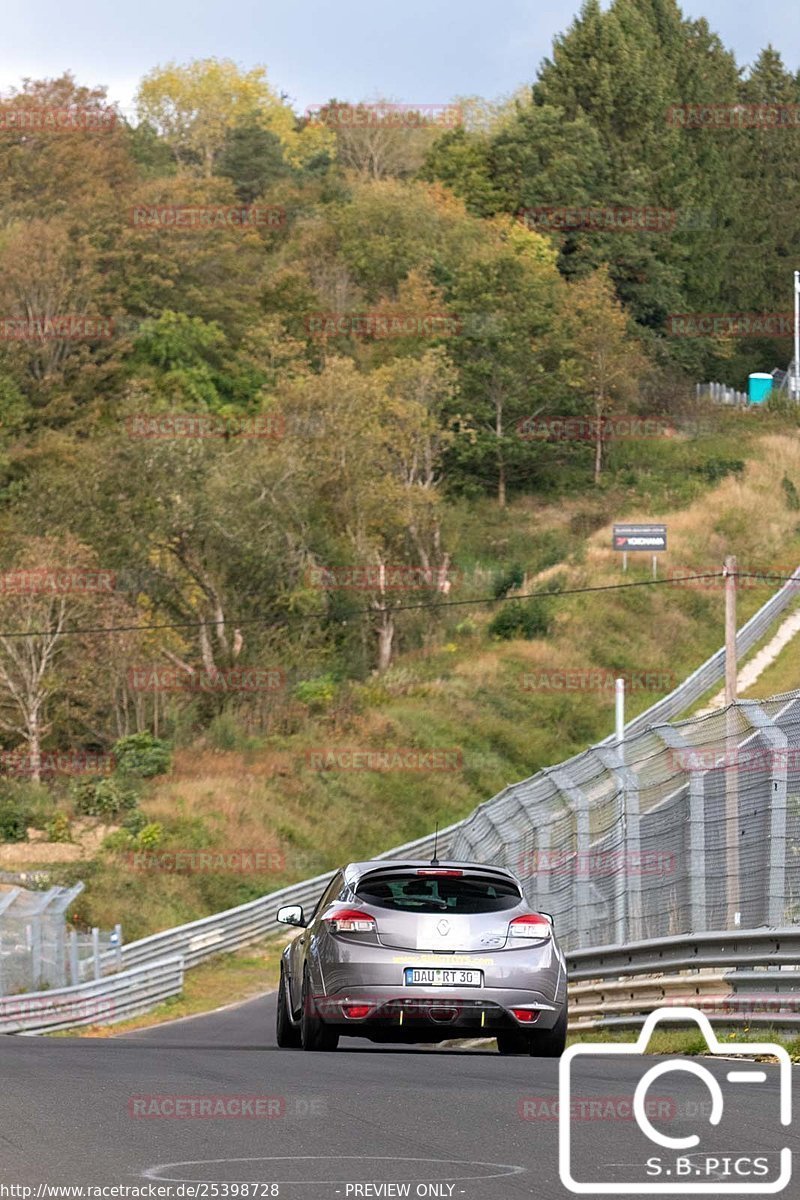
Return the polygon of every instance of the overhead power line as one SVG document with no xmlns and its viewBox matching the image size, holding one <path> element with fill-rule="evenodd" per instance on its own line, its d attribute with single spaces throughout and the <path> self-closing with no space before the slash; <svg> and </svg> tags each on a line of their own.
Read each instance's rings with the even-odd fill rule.
<svg viewBox="0 0 800 1200">
<path fill-rule="evenodd" d="M 392 612 L 411 611 L 487 605 L 526 599 L 557 599 L 586 594 L 618 591 L 644 587 L 673 586 L 697 580 L 723 578 L 722 571 L 674 578 L 653 579 L 615 584 L 595 585 L 577 588 L 458 600 L 446 600 L 384 606 Z M 207 628 L 225 624 L 233 628 L 252 625 L 300 623 L 313 620 L 330 620 L 332 614 L 326 610 L 315 610 L 309 613 L 283 614 L 279 616 L 216 620 L 211 619 L 194 621 L 69 628 L 62 630 L 59 636 L 102 636 L 116 633 Z M 0 631 L 0 639 L 17 639 L 52 635 L 52 629 L 18 631 Z M 382 607 L 368 606 L 350 610 L 341 617 L 342 622 L 360 616 L 375 615 Z"/>
</svg>

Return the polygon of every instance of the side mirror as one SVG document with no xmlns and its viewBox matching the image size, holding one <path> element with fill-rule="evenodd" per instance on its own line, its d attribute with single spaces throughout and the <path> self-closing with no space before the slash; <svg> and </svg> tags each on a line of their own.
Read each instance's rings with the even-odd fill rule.
<svg viewBox="0 0 800 1200">
<path fill-rule="evenodd" d="M 302 906 L 298 905 L 288 905 L 280 908 L 277 913 L 277 921 L 289 925 L 305 928 L 306 924 L 303 911 Z"/>
</svg>

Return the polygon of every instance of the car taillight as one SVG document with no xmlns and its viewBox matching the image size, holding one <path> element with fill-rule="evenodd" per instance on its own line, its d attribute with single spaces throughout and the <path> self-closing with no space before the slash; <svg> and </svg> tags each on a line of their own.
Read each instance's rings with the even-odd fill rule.
<svg viewBox="0 0 800 1200">
<path fill-rule="evenodd" d="M 513 938 L 540 939 L 549 939 L 551 930 L 550 922 L 543 916 L 539 914 L 526 914 L 513 919 L 509 925 L 509 936 Z"/>
<path fill-rule="evenodd" d="M 334 933 L 375 933 L 377 928 L 375 919 L 369 914 L 355 909 L 339 910 L 326 919 Z"/>
<path fill-rule="evenodd" d="M 371 1004 L 346 1003 L 342 1003 L 342 1012 L 345 1017 L 355 1020 L 360 1020 L 365 1018 L 371 1010 Z"/>
<path fill-rule="evenodd" d="M 540 1014 L 540 1010 L 521 1008 L 512 1008 L 511 1011 L 513 1015 L 520 1023 L 527 1024 L 536 1022 Z"/>
</svg>

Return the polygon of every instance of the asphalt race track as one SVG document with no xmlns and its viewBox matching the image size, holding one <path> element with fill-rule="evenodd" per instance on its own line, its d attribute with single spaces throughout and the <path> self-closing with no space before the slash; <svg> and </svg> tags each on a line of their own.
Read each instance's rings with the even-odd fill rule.
<svg viewBox="0 0 800 1200">
<path fill-rule="evenodd" d="M 210 1015 L 112 1039 L 0 1038 L 0 1184 L 33 1185 L 32 1198 L 55 1195 L 35 1185 L 139 1185 L 158 1180 L 173 1182 L 172 1196 L 180 1196 L 177 1181 L 204 1182 L 196 1196 L 279 1196 L 294 1200 L 408 1195 L 503 1200 L 559 1200 L 571 1194 L 560 1182 L 558 1166 L 558 1062 L 544 1059 L 504 1058 L 487 1049 L 381 1047 L 355 1039 L 343 1040 L 335 1053 L 280 1052 L 274 1044 L 274 994 Z M 643 1166 L 650 1154 L 663 1155 L 664 1165 L 677 1155 L 646 1140 L 624 1107 L 644 1069 L 663 1060 L 636 1056 L 632 1061 L 584 1059 L 574 1095 L 582 1119 L 573 1120 L 577 1178 L 637 1185 L 647 1179 Z M 737 1179 L 721 1155 L 775 1158 L 794 1136 L 778 1122 L 779 1075 L 776 1066 L 755 1064 L 767 1077 L 753 1086 L 725 1081 L 736 1063 L 705 1060 L 726 1095 L 725 1115 L 712 1150 L 722 1165 L 705 1165 L 706 1195 L 724 1195 L 724 1182 Z M 656 1126 L 671 1136 L 703 1135 L 701 1149 L 707 1151 L 709 1092 L 702 1082 L 682 1073 L 651 1085 Z M 216 1097 L 229 1107 L 231 1097 L 260 1097 L 270 1115 L 176 1116 L 162 1111 L 165 1097 Z M 782 1194 L 800 1197 L 800 1181 L 795 1179 Z M 247 1194 L 231 1186 L 259 1185 Z"/>
</svg>

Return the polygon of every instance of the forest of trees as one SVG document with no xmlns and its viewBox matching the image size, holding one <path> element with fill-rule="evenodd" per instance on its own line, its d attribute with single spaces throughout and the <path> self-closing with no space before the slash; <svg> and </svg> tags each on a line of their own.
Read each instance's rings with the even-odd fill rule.
<svg viewBox="0 0 800 1200">
<path fill-rule="evenodd" d="M 24 83 L 1 102 L 0 144 L 0 739 L 4 746 L 106 745 L 124 733 L 155 726 L 165 699 L 132 686 L 131 669 L 147 662 L 171 667 L 183 680 L 220 679 L 233 667 L 283 666 L 293 683 L 331 669 L 356 675 L 383 668 L 420 628 L 386 580 L 399 567 L 420 571 L 415 599 L 440 599 L 454 563 L 441 518 L 451 500 L 551 493 L 566 462 L 585 467 L 587 487 L 602 478 L 605 419 L 615 413 L 668 413 L 694 381 L 720 377 L 740 387 L 749 370 L 788 365 L 789 339 L 669 336 L 670 314 L 787 312 L 800 230 L 800 123 L 776 130 L 683 128 L 667 119 L 672 104 L 800 103 L 800 81 L 768 47 L 746 76 L 704 20 L 686 20 L 673 0 L 590 0 L 528 87 L 504 103 L 459 100 L 460 123 L 400 120 L 332 98 L 320 113 L 296 114 L 259 70 L 213 60 L 158 66 L 140 82 L 135 119 L 112 113 L 104 91 L 64 77 Z M 519 214 L 544 206 L 654 208 L 675 214 L 663 230 L 536 229 Z M 518 425 L 533 416 L 586 418 L 600 433 L 595 445 L 519 436 Z M 58 110 L 98 114 L 74 127 L 37 126 L 26 114 Z M 194 701 L 199 722 L 217 710 L 223 698 L 213 686 Z M 322 567 L 365 570 L 356 586 L 332 585 Z M 166 417 L 213 417 L 202 438 Z M 112 582 L 82 589 L 59 584 L 69 572 Z M 114 634 L 70 633 L 113 626 Z"/>
</svg>

